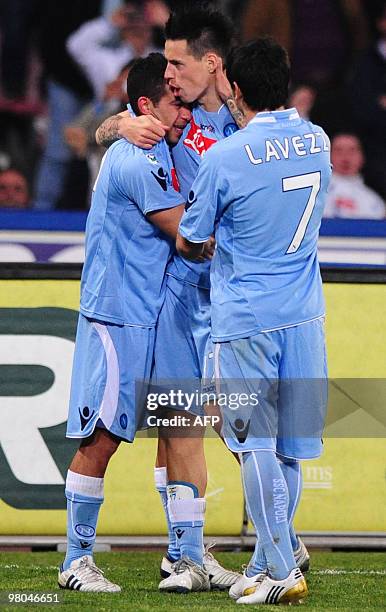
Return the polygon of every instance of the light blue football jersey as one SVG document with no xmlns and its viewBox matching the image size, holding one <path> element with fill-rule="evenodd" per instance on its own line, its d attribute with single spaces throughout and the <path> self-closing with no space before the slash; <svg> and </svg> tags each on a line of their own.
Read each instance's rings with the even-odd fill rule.
<svg viewBox="0 0 386 612">
<path fill-rule="evenodd" d="M 164 140 L 147 152 L 123 140 L 119 140 L 110 147 L 103 159 L 93 192 L 92 202 L 86 225 L 86 252 L 81 284 L 81 295 L 80 312 L 88 317 L 114 323 L 151 327 L 155 325 L 164 297 L 165 286 L 164 278 L 166 267 L 175 246 L 145 217 L 149 212 L 176 207 L 185 202 L 172 186 L 172 162 L 167 144 Z"/>
<path fill-rule="evenodd" d="M 197 175 L 199 166 L 202 158 L 212 145 L 235 132 L 238 128 L 227 107 L 223 104 L 217 112 L 207 112 L 197 104 L 192 111 L 192 121 L 187 125 L 179 143 L 171 150 L 178 177 L 182 196 L 187 200 L 193 183 Z M 176 254 L 168 267 L 167 274 L 185 282 L 204 288 L 210 289 L 210 262 L 200 263 L 189 262 Z"/>
<path fill-rule="evenodd" d="M 181 221 L 180 232 L 186 239 L 197 243 L 206 241 L 215 229 L 217 248 L 211 269 L 212 338 L 218 342 L 247 337 L 260 332 L 291 326 L 317 318 L 324 314 L 324 302 L 317 253 L 317 240 L 331 172 L 329 139 L 321 128 L 300 118 L 295 109 L 281 111 L 258 113 L 246 128 L 213 146 L 204 157 L 188 200 L 187 209 Z"/>
</svg>

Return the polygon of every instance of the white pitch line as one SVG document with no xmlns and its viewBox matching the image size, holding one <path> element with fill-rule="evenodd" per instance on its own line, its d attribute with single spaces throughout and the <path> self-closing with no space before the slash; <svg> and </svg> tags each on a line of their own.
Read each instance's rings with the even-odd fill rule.
<svg viewBox="0 0 386 612">
<path fill-rule="evenodd" d="M 212 497 L 218 494 L 223 492 L 224 491 L 224 487 L 220 487 L 222 488 L 218 488 L 206 494 L 205 497 L 208 498 Z"/>
<path fill-rule="evenodd" d="M 334 569 L 330 569 L 316 570 L 310 569 L 311 573 L 314 575 L 379 575 L 386 576 L 386 570 L 354 570 Z"/>
<path fill-rule="evenodd" d="M 344 575 L 381 576 L 386 576 L 386 570 L 354 570 L 334 569 L 330 569 L 312 570 L 311 568 L 310 573 L 313 575 L 333 575 Z M 28 569 L 31 570 L 57 570 L 58 566 L 54 565 L 48 566 L 35 566 L 28 566 Z M 16 564 L 8 564 L 4 565 L 0 564 L 0 568 L 7 569 L 19 569 L 22 567 L 27 567 L 27 566 L 20 566 Z"/>
</svg>

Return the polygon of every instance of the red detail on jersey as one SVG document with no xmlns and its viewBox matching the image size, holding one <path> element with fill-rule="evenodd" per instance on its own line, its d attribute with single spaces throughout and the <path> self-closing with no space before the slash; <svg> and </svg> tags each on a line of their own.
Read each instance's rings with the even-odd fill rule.
<svg viewBox="0 0 386 612">
<path fill-rule="evenodd" d="M 194 121 L 192 117 L 189 131 L 184 141 L 184 145 L 196 152 L 198 155 L 203 156 L 205 152 L 209 150 L 211 146 L 218 141 L 207 137 L 203 135 L 202 130 Z"/>
<path fill-rule="evenodd" d="M 180 185 L 177 173 L 175 168 L 172 168 L 171 171 L 172 184 L 174 189 L 178 192 L 180 192 Z"/>
<path fill-rule="evenodd" d="M 336 199 L 335 203 L 337 208 L 340 209 L 344 209 L 351 210 L 353 211 L 357 209 L 357 205 L 355 201 L 348 198 L 341 197 Z"/>
</svg>

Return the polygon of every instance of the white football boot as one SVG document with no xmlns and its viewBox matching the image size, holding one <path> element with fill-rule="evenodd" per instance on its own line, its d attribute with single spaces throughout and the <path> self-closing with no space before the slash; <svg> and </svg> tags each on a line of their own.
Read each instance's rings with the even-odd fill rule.
<svg viewBox="0 0 386 612">
<path fill-rule="evenodd" d="M 236 583 L 231 587 L 229 591 L 229 595 L 232 599 L 237 600 L 241 597 L 247 595 L 252 594 L 260 584 L 266 576 L 267 574 L 266 572 L 257 574 L 250 577 L 246 576 L 245 570 Z"/>
<path fill-rule="evenodd" d="M 298 567 L 292 570 L 287 578 L 283 580 L 273 580 L 267 574 L 256 589 L 250 594 L 241 597 L 237 600 L 236 604 L 248 604 L 252 605 L 259 604 L 284 604 L 293 605 L 301 603 L 306 598 L 308 591 L 306 582 Z"/>
<path fill-rule="evenodd" d="M 210 586 L 209 577 L 206 571 L 190 559 L 187 557 L 183 557 L 172 565 L 172 570 L 173 570 L 170 576 L 159 583 L 159 591 L 185 593 L 203 591 L 210 591 Z"/>
<path fill-rule="evenodd" d="M 160 569 L 160 574 L 162 576 L 160 577 L 164 579 L 169 577 L 173 571 L 173 564 L 176 562 L 169 559 L 167 555 L 162 558 Z"/>
<path fill-rule="evenodd" d="M 206 546 L 203 558 L 203 566 L 209 576 L 211 590 L 227 590 L 241 578 L 241 574 L 237 572 L 225 569 L 215 558 L 209 551 L 215 544 L 213 542 Z"/>
<path fill-rule="evenodd" d="M 76 590 L 84 592 L 121 592 L 121 587 L 107 580 L 104 576 L 103 571 L 96 566 L 91 556 L 86 555 L 73 561 L 67 570 L 59 569 L 58 580 L 59 587 L 63 589 Z"/>
</svg>

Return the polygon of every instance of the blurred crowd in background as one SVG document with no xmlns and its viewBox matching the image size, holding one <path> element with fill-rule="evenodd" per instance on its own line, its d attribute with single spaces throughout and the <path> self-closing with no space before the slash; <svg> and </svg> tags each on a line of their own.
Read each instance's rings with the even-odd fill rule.
<svg viewBox="0 0 386 612">
<path fill-rule="evenodd" d="M 95 143 L 95 130 L 106 117 L 124 109 L 126 102 L 126 78 L 132 62 L 135 58 L 163 48 L 163 26 L 176 0 L 0 0 L 0 206 L 41 210 L 85 210 L 89 207 L 90 191 L 103 152 Z M 218 0 L 217 5 L 230 15 L 236 27 L 236 42 L 243 42 L 264 35 L 271 35 L 288 49 L 292 67 L 292 76 L 290 106 L 295 106 L 301 115 L 322 126 L 331 138 L 334 170 L 325 216 L 332 217 L 381 219 L 385 217 L 386 183 L 386 0 Z"/>
</svg>

